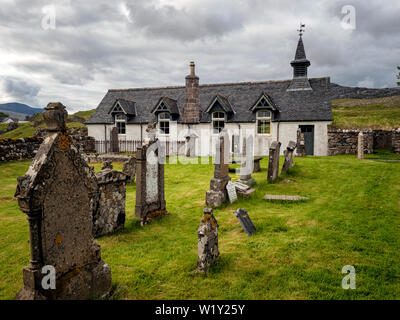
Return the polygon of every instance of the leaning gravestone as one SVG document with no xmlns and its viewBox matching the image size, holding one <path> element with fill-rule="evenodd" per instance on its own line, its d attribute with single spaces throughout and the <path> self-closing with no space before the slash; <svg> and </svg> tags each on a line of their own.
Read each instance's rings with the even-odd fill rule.
<svg viewBox="0 0 400 320">
<path fill-rule="evenodd" d="M 229 138 L 226 130 L 223 130 L 218 138 L 216 149 L 216 154 L 214 174 L 214 178 L 210 182 L 210 190 L 206 194 L 206 202 L 207 206 L 213 207 L 217 207 L 223 203 L 227 200 L 227 195 L 226 186 L 229 180 L 230 182 L 229 171 L 229 167 L 228 163 L 229 159 Z"/>
<path fill-rule="evenodd" d="M 253 137 L 254 136 L 250 135 L 248 137 L 244 137 L 243 139 L 242 152 L 242 157 L 240 171 L 240 177 L 239 182 L 247 185 L 250 187 L 255 183 L 255 179 L 251 177 L 251 172 L 252 174 L 254 166 L 253 153 Z"/>
<path fill-rule="evenodd" d="M 17 295 L 15 299 L 86 299 L 104 297 L 111 290 L 111 273 L 110 268 L 101 258 L 99 245 L 93 242 L 92 229 L 92 218 L 94 209 L 98 196 L 97 192 L 98 188 L 94 172 L 82 158 L 67 131 L 65 122 L 68 115 L 62 103 L 49 103 L 43 114 L 49 133 L 40 147 L 25 176 L 19 177 L 16 194 L 21 211 L 27 214 L 29 223 L 31 255 L 30 265 L 23 269 L 23 287 Z M 50 289 L 41 283 L 48 268 L 55 268 L 55 288 Z"/>
<path fill-rule="evenodd" d="M 361 132 L 359 132 L 358 137 L 358 159 L 364 159 L 364 142 L 363 133 Z"/>
<path fill-rule="evenodd" d="M 267 177 L 269 182 L 272 182 L 277 179 L 279 172 L 279 162 L 280 148 L 281 144 L 280 142 L 274 141 L 271 145 L 269 151 L 268 177 L 267 175 Z"/>
<path fill-rule="evenodd" d="M 235 202 L 237 199 L 236 187 L 235 184 L 230 181 L 229 181 L 226 187 L 228 195 L 230 202 L 231 203 Z"/>
<path fill-rule="evenodd" d="M 139 148 L 138 149 L 136 155 L 136 168 L 137 172 L 136 183 L 136 194 L 135 215 L 140 220 L 141 226 L 160 216 L 167 214 L 164 187 L 164 174 L 165 152 L 158 140 L 153 140 Z"/>
<path fill-rule="evenodd" d="M 251 234 L 255 233 L 256 229 L 249 216 L 246 210 L 241 208 L 240 208 L 235 211 L 235 215 L 238 219 L 240 224 L 244 230 L 248 235 L 253 235 Z"/>
<path fill-rule="evenodd" d="M 203 217 L 200 225 L 198 229 L 198 266 L 196 270 L 197 272 L 206 273 L 207 269 L 215 259 L 219 256 L 218 241 L 218 224 L 213 214 L 213 210 L 210 208 L 204 208 L 203 213 Z"/>
<path fill-rule="evenodd" d="M 293 155 L 294 151 L 296 148 L 296 143 L 293 141 L 289 141 L 289 143 L 285 151 L 284 152 L 284 163 L 281 172 L 281 174 L 283 174 L 289 171 L 290 167 L 293 167 Z"/>
</svg>

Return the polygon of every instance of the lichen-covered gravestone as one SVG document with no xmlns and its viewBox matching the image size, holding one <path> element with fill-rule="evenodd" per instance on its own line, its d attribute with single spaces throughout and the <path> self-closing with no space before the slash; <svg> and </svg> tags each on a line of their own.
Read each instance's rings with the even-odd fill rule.
<svg viewBox="0 0 400 320">
<path fill-rule="evenodd" d="M 300 128 L 298 128 L 297 133 L 297 140 L 296 144 L 297 148 L 297 157 L 304 157 L 306 156 L 305 141 L 304 137 L 304 133 L 302 133 Z"/>
<path fill-rule="evenodd" d="M 218 138 L 216 146 L 216 155 L 214 173 L 214 178 L 210 182 L 210 190 L 206 192 L 206 205 L 212 207 L 216 207 L 220 205 L 226 201 L 228 196 L 227 193 L 226 186 L 229 180 L 230 182 L 229 171 L 229 167 L 228 163 L 229 159 L 229 138 L 227 133 L 224 129 Z"/>
<path fill-rule="evenodd" d="M 67 133 L 65 124 L 67 113 L 64 106 L 60 103 L 50 103 L 43 114 L 49 133 L 40 147 L 38 152 L 25 176 L 18 178 L 18 184 L 16 194 L 20 208 L 28 216 L 30 237 L 31 257 L 30 264 L 23 269 L 23 287 L 17 295 L 15 299 L 86 299 L 102 297 L 109 293 L 111 286 L 111 273 L 110 268 L 101 258 L 99 245 L 93 242 L 92 227 L 92 219 L 94 207 L 98 196 L 98 188 L 94 172 L 81 157 L 71 138 Z M 55 290 L 42 285 L 43 276 L 47 273 L 42 274 L 43 268 L 50 266 L 55 269 Z"/>
<path fill-rule="evenodd" d="M 128 176 L 122 172 L 113 170 L 112 164 L 101 171 L 96 173 L 96 177 L 99 188 L 99 201 L 93 217 L 93 234 L 95 238 L 124 228 L 125 218 L 126 183 Z"/>
<path fill-rule="evenodd" d="M 274 141 L 271 145 L 269 151 L 268 175 L 267 177 L 269 182 L 272 182 L 277 179 L 279 172 L 279 159 L 281 142 Z"/>
<path fill-rule="evenodd" d="M 281 173 L 283 174 L 289 171 L 290 167 L 293 167 L 293 155 L 294 151 L 296 148 L 296 143 L 293 141 L 289 141 L 289 143 L 285 151 L 284 152 L 284 162 Z"/>
<path fill-rule="evenodd" d="M 198 266 L 196 270 L 197 272 L 206 273 L 207 269 L 215 259 L 219 256 L 218 241 L 218 224 L 213 214 L 213 210 L 210 208 L 204 208 L 203 213 L 203 217 L 199 226 L 198 231 Z"/>
<path fill-rule="evenodd" d="M 128 176 L 128 182 L 133 182 L 135 181 L 136 171 L 136 158 L 132 156 L 130 159 L 124 162 L 123 168 L 122 172 Z"/>
<path fill-rule="evenodd" d="M 162 144 L 157 142 L 159 140 L 153 140 L 139 148 L 138 149 L 136 155 L 136 168 L 137 172 L 136 183 L 136 194 L 135 215 L 140 220 L 141 226 L 160 216 L 167 214 L 164 187 L 164 174 L 165 150 L 162 149 Z"/>
</svg>

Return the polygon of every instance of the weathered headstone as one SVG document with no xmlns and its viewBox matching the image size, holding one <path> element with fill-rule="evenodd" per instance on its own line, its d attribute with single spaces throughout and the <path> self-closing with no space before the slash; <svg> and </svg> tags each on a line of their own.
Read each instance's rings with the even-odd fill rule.
<svg viewBox="0 0 400 320">
<path fill-rule="evenodd" d="M 220 205 L 227 200 L 227 195 L 226 186 L 229 180 L 230 182 L 228 161 L 229 157 L 229 148 L 227 147 L 229 144 L 229 138 L 227 133 L 224 129 L 220 135 L 217 142 L 216 149 L 216 154 L 214 174 L 214 178 L 210 182 L 210 190 L 206 194 L 206 205 L 212 207 L 216 207 Z"/>
<path fill-rule="evenodd" d="M 98 187 L 94 172 L 81 157 L 71 138 L 67 133 L 65 121 L 68 115 L 62 103 L 49 103 L 43 115 L 49 132 L 24 177 L 19 177 L 16 194 L 21 211 L 27 214 L 29 223 L 31 258 L 30 264 L 23 269 L 23 287 L 17 295 L 15 299 L 85 299 L 102 297 L 109 293 L 111 286 L 111 273 L 110 268 L 101 258 L 99 245 L 93 242 L 92 227 L 92 220 L 94 208 L 98 197 Z M 42 284 L 48 268 L 54 268 L 55 274 L 55 289 Z"/>
<path fill-rule="evenodd" d="M 136 168 L 137 172 L 136 183 L 136 194 L 135 215 L 140 220 L 141 226 L 160 216 L 167 214 L 164 187 L 164 174 L 165 152 L 158 140 L 153 140 L 139 148 L 136 153 Z"/>
<path fill-rule="evenodd" d="M 244 230 L 248 235 L 253 235 L 251 234 L 255 233 L 256 229 L 249 216 L 246 210 L 242 208 L 240 208 L 235 211 L 235 215 L 238 219 L 240 224 Z"/>
<path fill-rule="evenodd" d="M 281 143 L 276 141 L 273 141 L 269 149 L 269 156 L 268 171 L 268 175 L 267 177 L 269 182 L 272 182 L 277 179 L 279 172 L 279 163 L 280 149 Z"/>
<path fill-rule="evenodd" d="M 136 158 L 132 156 L 129 160 L 125 161 L 123 165 L 123 169 L 122 172 L 128 176 L 128 182 L 133 182 L 135 181 L 136 171 Z"/>
<path fill-rule="evenodd" d="M 296 148 L 296 143 L 293 141 L 289 141 L 289 143 L 285 151 L 284 152 L 284 163 L 282 169 L 281 174 L 283 174 L 289 171 L 290 167 L 293 167 L 293 155 L 294 151 Z"/>
<path fill-rule="evenodd" d="M 237 199 L 236 187 L 235 186 L 231 181 L 229 181 L 226 187 L 228 195 L 230 202 L 231 203 L 235 202 Z"/>
<path fill-rule="evenodd" d="M 300 128 L 298 128 L 297 131 L 297 144 L 296 142 L 297 150 L 297 157 L 302 157 L 306 156 L 305 141 L 304 137 L 304 133 L 302 133 Z"/>
<path fill-rule="evenodd" d="M 198 234 L 198 266 L 196 271 L 199 272 L 206 273 L 207 269 L 215 259 L 219 256 L 218 241 L 218 224 L 213 214 L 213 210 L 210 208 L 204 208 L 203 213 L 203 217 L 197 232 Z"/>
<path fill-rule="evenodd" d="M 128 176 L 121 172 L 112 170 L 112 168 L 108 168 L 96 173 L 96 176 L 99 188 L 99 199 L 97 207 L 93 216 L 93 235 L 95 238 L 124 228 L 125 218 L 126 183 Z"/>
<path fill-rule="evenodd" d="M 358 159 L 364 159 L 364 141 L 363 132 L 360 131 L 358 135 Z"/>
<path fill-rule="evenodd" d="M 118 133 L 118 129 L 115 127 L 113 127 L 110 132 L 110 152 L 115 153 L 119 153 L 119 148 Z"/>
<path fill-rule="evenodd" d="M 240 178 L 239 182 L 247 185 L 250 187 L 255 183 L 255 179 L 251 177 L 251 173 L 253 172 L 254 163 L 253 156 L 253 137 L 254 136 L 250 135 L 248 137 L 244 137 L 243 139 L 242 152 L 242 156 L 240 172 Z"/>
<path fill-rule="evenodd" d="M 237 194 L 242 196 L 246 198 L 249 198 L 255 191 L 255 189 L 249 187 L 249 186 L 239 182 L 240 181 L 235 181 L 234 184 L 237 191 Z"/>
<path fill-rule="evenodd" d="M 194 133 L 189 134 L 191 135 L 186 136 L 186 141 L 185 146 L 186 150 L 185 153 L 186 157 L 195 157 L 196 155 L 196 141 L 198 138 L 198 136 Z"/>
</svg>

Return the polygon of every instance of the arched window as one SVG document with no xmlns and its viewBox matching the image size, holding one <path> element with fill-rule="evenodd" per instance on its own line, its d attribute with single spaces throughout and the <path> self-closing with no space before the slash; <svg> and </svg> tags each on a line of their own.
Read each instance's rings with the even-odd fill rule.
<svg viewBox="0 0 400 320">
<path fill-rule="evenodd" d="M 260 134 L 270 134 L 271 126 L 271 111 L 265 110 L 261 110 L 263 111 L 257 111 L 256 117 L 257 119 L 257 133 Z"/>
<path fill-rule="evenodd" d="M 224 112 L 214 112 L 213 114 L 212 112 L 212 117 L 213 133 L 217 134 L 221 132 L 224 128 L 225 119 L 225 115 Z"/>
<path fill-rule="evenodd" d="M 158 118 L 159 124 L 159 128 L 162 133 L 168 135 L 170 132 L 170 113 L 166 112 L 161 112 L 163 113 L 159 113 Z"/>
</svg>

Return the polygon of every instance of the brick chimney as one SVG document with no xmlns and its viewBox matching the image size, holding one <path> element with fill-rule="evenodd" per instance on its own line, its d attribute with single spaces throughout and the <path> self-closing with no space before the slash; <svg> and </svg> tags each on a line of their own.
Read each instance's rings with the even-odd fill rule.
<svg viewBox="0 0 400 320">
<path fill-rule="evenodd" d="M 182 122 L 188 124 L 200 123 L 201 112 L 202 112 L 200 107 L 199 100 L 199 78 L 195 74 L 195 65 L 193 61 L 190 64 L 190 74 L 186 78 L 186 85 L 185 104 L 183 109 Z"/>
</svg>

